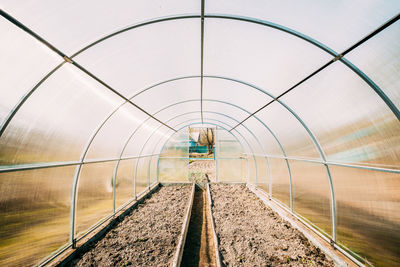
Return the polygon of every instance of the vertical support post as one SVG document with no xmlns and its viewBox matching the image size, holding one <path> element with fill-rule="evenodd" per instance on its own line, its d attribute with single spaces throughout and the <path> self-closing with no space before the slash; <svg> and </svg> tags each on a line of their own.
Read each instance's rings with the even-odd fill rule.
<svg viewBox="0 0 400 267">
<path fill-rule="evenodd" d="M 137 167 L 138 163 L 141 158 L 137 158 L 134 170 L 134 197 L 135 201 L 137 199 L 136 188 L 136 179 L 137 181 L 136 177 Z"/>
<path fill-rule="evenodd" d="M 285 160 L 288 168 L 289 176 L 289 180 L 290 196 L 290 208 L 291 212 L 294 212 L 293 195 L 292 178 L 291 172 L 288 160 L 286 159 Z M 286 155 L 284 156 L 286 157 Z"/>
<path fill-rule="evenodd" d="M 216 153 L 219 153 L 219 149 L 218 136 L 218 128 L 216 125 L 215 140 L 215 169 L 216 176 L 215 178 L 217 183 L 219 179 L 218 178 L 218 159 L 219 155 Z"/>
<path fill-rule="evenodd" d="M 78 182 L 78 178 L 80 175 L 82 163 L 81 163 L 76 167 L 75 171 L 73 181 L 71 197 L 71 204 L 70 223 L 70 241 L 72 244 L 72 248 L 74 249 L 76 248 L 75 231 L 76 210 L 77 191 L 78 187 L 77 186 Z"/>
<path fill-rule="evenodd" d="M 246 164 L 247 172 L 246 170 L 247 175 L 246 179 L 246 183 L 249 183 L 250 175 L 250 171 L 249 166 L 248 157 L 246 154 Z"/>
<path fill-rule="evenodd" d="M 150 156 L 150 158 L 148 166 L 147 182 L 147 185 L 149 191 L 150 189 L 150 173 L 152 160 L 153 156 Z"/>
<path fill-rule="evenodd" d="M 159 181 L 159 165 L 160 155 L 158 155 L 157 162 L 157 169 L 156 180 L 158 184 Z"/>
<path fill-rule="evenodd" d="M 329 183 L 331 190 L 330 189 L 331 197 L 331 202 L 332 200 L 331 207 L 332 225 L 332 239 L 336 244 L 337 240 L 337 225 L 336 206 L 335 196 L 334 192 L 332 179 L 329 167 L 327 163 L 324 163 L 324 165 L 327 171 L 327 174 L 329 179 Z"/>
<path fill-rule="evenodd" d="M 268 177 L 267 180 L 268 178 L 268 182 L 269 198 L 271 201 L 272 197 L 272 175 L 271 168 L 269 162 L 268 157 L 265 157 L 267 166 L 268 168 L 267 173 Z"/>
<path fill-rule="evenodd" d="M 120 161 L 118 160 L 114 168 L 113 173 L 112 179 L 113 189 L 113 213 L 115 216 L 116 206 L 116 180 L 117 172 Z"/>
</svg>

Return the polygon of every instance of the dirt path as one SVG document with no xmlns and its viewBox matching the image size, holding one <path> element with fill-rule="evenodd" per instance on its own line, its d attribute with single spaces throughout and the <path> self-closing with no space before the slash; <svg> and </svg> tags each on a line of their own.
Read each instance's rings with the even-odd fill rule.
<svg viewBox="0 0 400 267">
<path fill-rule="evenodd" d="M 197 188 L 195 193 L 194 202 L 189 228 L 184 250 L 181 266 L 216 266 L 216 262 L 211 224 L 211 220 L 208 208 L 208 199 L 205 191 Z"/>
<path fill-rule="evenodd" d="M 172 262 L 181 229 L 191 190 L 191 186 L 168 186 L 162 188 L 146 200 L 135 209 L 120 223 L 103 238 L 93 245 L 90 250 L 80 257 L 72 262 L 70 266 L 169 266 Z"/>
<path fill-rule="evenodd" d="M 322 252 L 308 241 L 301 232 L 293 228 L 270 209 L 265 206 L 256 196 L 243 185 L 235 185 L 213 184 L 211 188 L 213 203 L 213 214 L 215 221 L 217 234 L 219 238 L 219 247 L 222 257 L 222 261 L 225 266 L 334 266 L 332 261 L 327 258 Z"/>
</svg>

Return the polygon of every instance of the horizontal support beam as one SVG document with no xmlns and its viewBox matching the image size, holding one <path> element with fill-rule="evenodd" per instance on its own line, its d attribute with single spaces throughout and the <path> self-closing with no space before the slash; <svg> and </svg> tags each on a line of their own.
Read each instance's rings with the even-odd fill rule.
<svg viewBox="0 0 400 267">
<path fill-rule="evenodd" d="M 392 173 L 396 173 L 400 174 L 400 169 L 395 169 L 376 167 L 359 165 L 343 163 L 329 161 L 325 161 L 314 159 L 307 159 L 303 158 L 291 157 L 275 155 L 269 155 L 255 154 L 254 156 L 266 157 L 271 158 L 276 158 L 288 160 L 292 160 L 305 162 L 321 164 L 328 165 L 336 166 L 353 168 L 369 170 L 376 171 Z M 245 153 L 248 154 L 249 156 L 249 153 Z"/>
<path fill-rule="evenodd" d="M 74 166 L 88 164 L 96 163 L 109 162 L 120 160 L 125 160 L 141 158 L 156 156 L 160 155 L 158 154 L 151 154 L 153 155 L 134 156 L 130 157 L 112 158 L 103 159 L 91 160 L 87 160 L 83 162 L 77 161 L 59 162 L 45 163 L 31 164 L 9 165 L 2 166 L 0 169 L 0 173 L 11 172 L 20 171 L 31 170 L 48 168 L 61 167 Z"/>
</svg>

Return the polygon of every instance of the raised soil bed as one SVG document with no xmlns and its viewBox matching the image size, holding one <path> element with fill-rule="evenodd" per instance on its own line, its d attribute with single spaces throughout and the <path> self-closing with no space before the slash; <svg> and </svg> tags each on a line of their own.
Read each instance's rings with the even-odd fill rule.
<svg viewBox="0 0 400 267">
<path fill-rule="evenodd" d="M 172 263 L 181 230 L 191 191 L 191 186 L 163 186 L 136 208 L 127 216 L 113 229 L 109 232 L 100 240 L 93 244 L 88 251 L 71 262 L 69 266 L 168 266 Z"/>
<path fill-rule="evenodd" d="M 212 210 L 216 228 L 216 232 L 219 240 L 219 248 L 221 256 L 222 264 L 226 266 L 334 266 L 333 262 L 325 256 L 322 252 L 306 239 L 304 235 L 285 221 L 269 208 L 254 194 L 244 185 L 211 184 L 211 192 L 213 203 Z"/>
</svg>

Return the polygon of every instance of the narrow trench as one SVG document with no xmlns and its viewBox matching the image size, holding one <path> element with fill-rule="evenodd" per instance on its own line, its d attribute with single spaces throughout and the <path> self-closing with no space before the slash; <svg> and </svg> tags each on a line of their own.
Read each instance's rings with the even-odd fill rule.
<svg viewBox="0 0 400 267">
<path fill-rule="evenodd" d="M 182 258 L 181 267 L 193 266 L 216 266 L 216 262 L 212 229 L 207 196 L 206 191 L 198 187 L 196 187 L 191 217 L 187 236 Z"/>
</svg>

